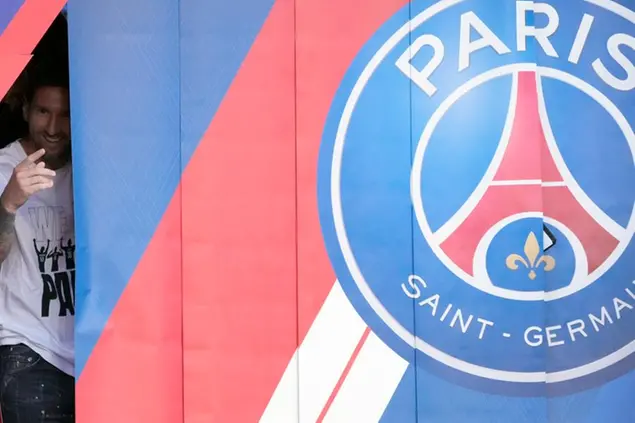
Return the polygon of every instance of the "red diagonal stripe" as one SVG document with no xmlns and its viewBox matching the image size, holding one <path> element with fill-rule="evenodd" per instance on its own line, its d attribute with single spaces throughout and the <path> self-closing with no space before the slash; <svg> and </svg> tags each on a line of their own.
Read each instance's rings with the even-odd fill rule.
<svg viewBox="0 0 635 423">
<path fill-rule="evenodd" d="M 324 247 L 318 214 L 316 177 L 320 141 L 331 103 L 343 77 L 358 51 L 389 16 L 408 3 L 404 0 L 313 0 L 301 1 L 277 0 L 234 81 L 183 175 L 183 242 L 184 248 L 183 267 L 184 348 L 184 395 L 185 419 L 188 423 L 209 422 L 251 423 L 258 421 L 297 347 L 313 322 L 333 285 L 334 276 Z"/>
<path fill-rule="evenodd" d="M 353 365 L 358 357 L 361 350 L 369 336 L 371 331 L 370 328 L 366 328 L 364 332 L 340 377 L 336 385 L 328 399 L 322 411 L 317 420 L 317 423 L 322 423 L 335 399 L 339 393 L 344 382 L 348 376 Z"/>
<path fill-rule="evenodd" d="M 31 54 L 33 50 L 45 33 L 48 28 L 64 7 L 66 0 L 25 0 L 25 1 L 0 37 L 0 54 L 12 53 L 13 54 Z"/>
<path fill-rule="evenodd" d="M 25 1 L 0 37 L 0 76 L 0 99 L 4 96 L 28 63 L 34 49 L 56 17 L 58 16 L 67 0 L 25 0 Z"/>
<path fill-rule="evenodd" d="M 31 55 L 0 55 L 0 63 L 3 63 L 0 67 L 0 98 L 3 98 L 30 60 Z"/>
</svg>

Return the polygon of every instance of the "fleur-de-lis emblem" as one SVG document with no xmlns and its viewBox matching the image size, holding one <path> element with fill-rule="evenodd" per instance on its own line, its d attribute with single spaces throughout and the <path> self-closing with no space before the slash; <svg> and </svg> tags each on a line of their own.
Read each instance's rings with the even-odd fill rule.
<svg viewBox="0 0 635 423">
<path fill-rule="evenodd" d="M 541 254 L 541 249 L 535 234 L 531 231 L 525 242 L 524 248 L 525 258 L 518 254 L 510 254 L 506 259 L 506 264 L 509 269 L 516 271 L 519 267 L 519 263 L 524 265 L 529 271 L 528 276 L 531 280 L 535 279 L 537 275 L 536 272 L 542 263 L 545 271 L 550 271 L 554 269 L 556 265 L 556 261 L 551 255 Z"/>
</svg>

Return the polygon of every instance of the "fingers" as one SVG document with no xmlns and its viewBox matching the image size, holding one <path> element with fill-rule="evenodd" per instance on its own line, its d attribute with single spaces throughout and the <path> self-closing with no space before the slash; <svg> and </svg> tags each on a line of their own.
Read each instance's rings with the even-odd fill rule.
<svg viewBox="0 0 635 423">
<path fill-rule="evenodd" d="M 46 150 L 42 148 L 31 154 L 24 160 L 29 162 L 34 163 L 45 155 L 46 151 Z"/>
<path fill-rule="evenodd" d="M 46 153 L 45 149 L 40 149 L 35 152 L 29 155 L 20 163 L 16 167 L 16 169 L 29 169 L 35 167 L 46 167 L 42 162 L 36 164 L 36 162 L 42 158 Z"/>
<path fill-rule="evenodd" d="M 45 168 L 44 165 L 40 166 L 41 163 L 36 166 L 37 167 L 31 168 L 22 172 L 23 176 L 27 178 L 35 176 L 43 176 L 54 177 L 56 174 L 56 172 L 50 169 Z"/>
<path fill-rule="evenodd" d="M 36 192 L 53 187 L 54 183 L 52 179 L 55 176 L 56 172 L 45 167 L 44 163 L 41 162 L 31 167 L 17 169 L 15 175 L 17 184 L 26 195 L 31 195 Z"/>
<path fill-rule="evenodd" d="M 33 176 L 22 178 L 19 183 L 23 190 L 30 195 L 31 194 L 40 190 L 39 188 L 35 191 L 31 192 L 34 187 L 42 187 L 42 189 L 47 188 L 52 188 L 54 184 L 53 180 L 49 176 L 43 175 L 33 175 Z"/>
<path fill-rule="evenodd" d="M 23 204 L 30 196 L 40 191 L 54 187 L 53 177 L 57 174 L 54 170 L 46 168 L 46 164 L 42 161 L 38 162 L 45 154 L 45 150 L 41 149 L 29 155 L 15 168 L 13 177 L 14 185 L 10 184 L 13 188 L 16 197 L 15 202 L 19 206 Z"/>
<path fill-rule="evenodd" d="M 53 181 L 47 177 L 43 176 L 32 176 L 34 177 L 30 177 L 27 181 L 27 186 L 31 186 L 41 184 L 49 184 L 51 188 L 53 185 Z"/>
<path fill-rule="evenodd" d="M 39 182 L 29 186 L 27 190 L 27 194 L 31 195 L 43 190 L 48 189 L 53 187 L 53 181 L 49 180 L 46 182 Z"/>
</svg>

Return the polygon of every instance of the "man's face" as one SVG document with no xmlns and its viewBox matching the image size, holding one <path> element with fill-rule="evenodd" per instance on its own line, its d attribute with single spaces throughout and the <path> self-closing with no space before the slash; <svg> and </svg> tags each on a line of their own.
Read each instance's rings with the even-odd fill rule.
<svg viewBox="0 0 635 423">
<path fill-rule="evenodd" d="M 47 151 L 43 160 L 51 167 L 61 167 L 68 161 L 70 154 L 70 125 L 69 102 L 69 93 L 67 89 L 59 87 L 41 87 L 36 90 L 30 103 L 25 106 L 24 115 L 29 127 L 29 140 L 34 143 L 35 150 L 43 148 Z"/>
</svg>

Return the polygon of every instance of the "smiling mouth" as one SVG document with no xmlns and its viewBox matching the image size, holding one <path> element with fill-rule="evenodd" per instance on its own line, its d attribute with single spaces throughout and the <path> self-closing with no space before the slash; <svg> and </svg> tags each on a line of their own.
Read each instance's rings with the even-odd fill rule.
<svg viewBox="0 0 635 423">
<path fill-rule="evenodd" d="M 63 139 L 60 137 L 49 137 L 45 136 L 44 139 L 47 143 L 55 144 L 60 142 Z"/>
</svg>

